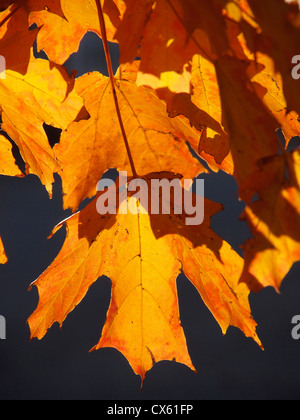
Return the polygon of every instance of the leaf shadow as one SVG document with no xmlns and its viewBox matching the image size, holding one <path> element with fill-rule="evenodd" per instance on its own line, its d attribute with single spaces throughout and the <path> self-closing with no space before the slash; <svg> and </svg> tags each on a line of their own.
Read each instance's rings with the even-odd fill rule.
<svg viewBox="0 0 300 420">
<path fill-rule="evenodd" d="M 191 95 L 186 93 L 175 94 L 171 92 L 166 88 L 158 89 L 158 95 L 168 102 L 168 113 L 170 118 L 174 118 L 181 115 L 185 116 L 190 121 L 191 127 L 195 127 L 199 132 L 199 143 L 192 146 L 196 153 L 200 155 L 203 152 L 213 156 L 217 164 L 221 164 L 228 155 L 230 150 L 229 138 L 219 122 L 214 119 L 213 117 L 193 103 Z M 213 136 L 209 135 L 207 131 L 209 129 L 215 133 Z"/>
<path fill-rule="evenodd" d="M 182 192 L 181 196 L 182 202 L 182 212 L 178 214 L 178 198 L 174 193 L 180 189 L 170 188 L 170 197 L 162 197 L 163 190 L 160 191 L 160 210 L 159 215 L 152 211 L 152 207 L 149 206 L 147 213 L 150 219 L 150 223 L 153 234 L 157 240 L 169 235 L 183 238 L 183 241 L 190 249 L 205 246 L 212 251 L 216 258 L 221 262 L 220 251 L 222 247 L 223 241 L 210 227 L 212 216 L 222 210 L 222 206 L 203 197 L 204 209 L 204 217 L 202 223 L 198 225 L 187 225 L 185 220 L 192 215 L 185 212 L 184 202 L 184 198 L 187 197 L 182 187 L 180 186 Z M 109 187 L 98 194 L 78 215 L 79 225 L 78 238 L 86 238 L 91 246 L 96 241 L 100 233 L 104 230 L 111 230 L 118 222 L 118 214 L 99 214 L 97 210 L 97 200 L 102 196 L 109 197 L 116 192 L 116 198 L 115 202 L 116 206 L 115 212 L 119 213 L 119 191 L 119 177 L 109 193 Z M 181 179 L 180 175 L 167 172 L 153 173 L 148 175 L 142 179 L 148 187 L 145 193 L 148 194 L 148 203 L 151 203 L 151 180 L 160 180 L 171 181 L 178 180 L 178 184 Z M 136 198 L 138 188 L 134 191 L 127 191 L 127 199 Z M 168 214 L 162 214 L 162 205 L 163 201 L 169 205 L 169 210 Z M 196 205 L 200 203 L 197 199 L 195 192 L 190 192 L 190 197 Z M 137 223 L 140 223 L 139 217 L 136 213 Z M 146 197 L 141 195 L 141 202 Z M 131 213 L 127 206 L 127 214 Z M 126 229 L 125 222 L 124 227 Z"/>
</svg>

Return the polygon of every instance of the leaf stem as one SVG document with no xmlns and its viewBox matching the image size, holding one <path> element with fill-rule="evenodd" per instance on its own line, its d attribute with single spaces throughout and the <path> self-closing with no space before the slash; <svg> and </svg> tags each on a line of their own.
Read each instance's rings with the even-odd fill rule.
<svg viewBox="0 0 300 420">
<path fill-rule="evenodd" d="M 138 178 L 128 141 L 120 110 L 116 89 L 116 83 L 114 75 L 113 70 L 110 52 L 107 37 L 106 28 L 101 1 L 102 0 L 96 0 L 97 10 L 98 8 L 98 14 L 101 32 L 105 53 L 109 76 L 112 88 L 115 105 L 120 127 L 125 145 L 130 164 L 131 168 L 134 178 Z"/>
</svg>

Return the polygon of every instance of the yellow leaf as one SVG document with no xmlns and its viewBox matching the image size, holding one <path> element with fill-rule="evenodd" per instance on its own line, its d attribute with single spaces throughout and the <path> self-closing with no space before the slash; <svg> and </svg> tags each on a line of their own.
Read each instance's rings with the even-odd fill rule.
<svg viewBox="0 0 300 420">
<path fill-rule="evenodd" d="M 194 55 L 192 62 L 192 68 L 191 81 L 192 91 L 191 95 L 183 94 L 174 94 L 164 91 L 158 91 L 158 95 L 167 102 L 169 115 L 172 117 L 180 115 L 184 115 L 188 119 L 190 124 L 198 130 L 201 135 L 192 142 L 191 145 L 195 152 L 204 159 L 212 170 L 216 172 L 222 170 L 231 175 L 234 173 L 234 167 L 230 150 L 229 138 L 222 124 L 222 108 L 219 88 L 215 68 L 213 64 L 200 55 Z"/>
<path fill-rule="evenodd" d="M 300 154 L 298 150 L 290 154 L 286 152 L 285 157 L 281 156 L 269 159 L 255 175 L 254 180 L 258 194 L 258 200 L 247 206 L 244 215 L 250 226 L 253 236 L 245 245 L 245 266 L 242 280 L 246 281 L 255 290 L 265 287 L 272 286 L 278 291 L 283 280 L 290 270 L 294 263 L 300 260 Z M 285 177 L 288 170 L 289 178 Z"/>
<path fill-rule="evenodd" d="M 238 283 L 244 262 L 228 244 L 219 238 L 209 227 L 211 216 L 220 210 L 221 206 L 208 200 L 205 201 L 205 219 L 201 226 L 188 226 L 185 222 L 185 214 L 174 214 L 173 210 L 167 215 L 155 215 L 140 211 L 134 214 L 128 210 L 125 215 L 123 204 L 116 215 L 100 216 L 96 210 L 96 200 L 66 221 L 67 231 L 67 239 L 57 259 L 33 285 L 37 286 L 39 293 L 39 306 L 29 319 L 31 336 L 41 339 L 54 322 L 62 324 L 66 317 L 84 297 L 91 285 L 103 274 L 112 280 L 112 295 L 110 305 L 100 341 L 93 349 L 108 347 L 117 348 L 128 360 L 134 371 L 144 379 L 146 372 L 159 360 L 175 360 L 194 369 L 188 353 L 184 335 L 180 322 L 176 284 L 176 279 L 182 270 L 196 288 L 207 306 L 218 322 L 224 335 L 230 325 L 240 328 L 247 337 L 251 337 L 260 345 L 256 332 L 256 323 L 252 318 L 248 300 L 249 290 L 246 284 Z M 154 173 L 151 177 L 143 178 L 148 182 L 156 176 Z M 145 211 L 145 206 L 136 203 L 140 209 Z M 127 206 L 133 198 L 131 193 L 128 198 Z"/>
<path fill-rule="evenodd" d="M 39 51 L 44 50 L 51 61 L 62 65 L 69 58 L 71 54 L 77 52 L 81 41 L 85 34 L 90 31 L 95 33 L 101 37 L 96 1 L 94 0 L 87 1 L 77 0 L 61 0 L 61 5 L 64 17 L 49 13 L 45 11 L 32 12 L 30 15 L 30 24 L 36 23 L 41 28 L 37 37 L 37 47 Z M 108 40 L 113 42 L 116 29 L 121 21 L 121 17 L 125 7 L 122 1 L 118 0 L 105 0 L 104 4 L 104 8 Z"/>
<path fill-rule="evenodd" d="M 22 176 L 22 174 L 16 163 L 12 153 L 12 146 L 10 142 L 2 135 L 0 133 L 0 175 L 13 176 Z"/>
<path fill-rule="evenodd" d="M 0 264 L 6 264 L 7 262 L 7 256 L 6 256 L 3 244 L 1 237 L 0 238 Z"/>
<path fill-rule="evenodd" d="M 72 89 L 74 82 L 74 78 L 69 76 L 64 68 L 51 65 L 47 60 L 36 59 L 32 57 L 26 74 L 24 75 L 12 70 L 6 70 L 6 79 L 0 81 L 0 106 L 3 123 L 2 128 L 13 140 L 18 146 L 23 159 L 27 165 L 27 171 L 38 176 L 50 193 L 52 189 L 53 173 L 58 170 L 57 162 L 43 127 L 43 123 L 62 129 L 66 128 L 68 124 L 76 118 L 83 105 L 82 100 Z"/>
<path fill-rule="evenodd" d="M 111 85 L 109 79 L 95 72 L 81 77 L 76 81 L 76 91 L 83 97 L 85 106 L 91 117 L 87 120 L 71 123 L 66 131 L 62 133 L 60 144 L 56 146 L 54 150 L 60 164 L 64 169 L 61 173 L 64 195 L 64 204 L 66 208 L 71 207 L 75 212 L 84 199 L 95 195 L 97 183 L 106 171 L 113 168 L 126 171 L 132 175 L 128 157 L 116 114 Z M 142 176 L 150 172 L 168 171 L 176 173 L 180 172 L 185 178 L 193 179 L 207 170 L 191 154 L 187 142 L 194 143 L 199 137 L 199 133 L 188 125 L 185 120 L 169 118 L 164 104 L 152 90 L 137 86 L 133 81 L 124 79 L 117 82 L 117 91 L 122 117 L 127 135 L 130 148 L 138 175 Z"/>
</svg>

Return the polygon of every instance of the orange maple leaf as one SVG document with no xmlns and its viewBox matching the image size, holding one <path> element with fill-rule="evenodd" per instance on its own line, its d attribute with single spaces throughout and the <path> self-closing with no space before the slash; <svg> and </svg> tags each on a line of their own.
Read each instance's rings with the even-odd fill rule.
<svg viewBox="0 0 300 420">
<path fill-rule="evenodd" d="M 284 156 L 277 156 L 269 159 L 262 163 L 261 168 L 253 177 L 255 182 L 258 199 L 246 207 L 243 217 L 249 222 L 253 236 L 245 245 L 245 266 L 241 281 L 245 281 L 256 291 L 264 287 L 273 286 L 278 292 L 283 280 L 290 270 L 294 263 L 300 260 L 300 152 L 296 151 L 292 153 L 285 152 Z"/>
<path fill-rule="evenodd" d="M 290 139 L 300 134 L 300 84 L 291 77 L 291 60 L 298 51 L 300 13 L 295 4 L 287 5 L 284 1 L 228 0 L 142 0 L 138 3 L 132 0 L 73 0 L 20 0 L 13 2 L 0 0 L 0 51 L 6 58 L 6 80 L 0 79 L 1 128 L 17 145 L 26 164 L 26 172 L 38 175 L 50 194 L 55 171 L 62 179 L 64 207 L 76 211 L 86 198 L 94 198 L 98 181 L 110 168 L 125 171 L 136 180 L 140 178 L 149 184 L 152 179 L 194 178 L 207 171 L 205 163 L 214 171 L 224 170 L 238 182 L 239 196 L 247 204 L 243 216 L 250 227 L 253 237 L 243 246 L 245 261 L 211 230 L 209 219 L 222 208 L 217 204 L 205 199 L 205 217 L 202 225 L 193 228 L 184 223 L 185 214 L 175 214 L 173 202 L 169 215 L 157 215 L 146 212 L 140 199 L 128 192 L 129 198 L 121 200 L 122 207 L 139 208 L 137 213 L 119 211 L 112 215 L 98 215 L 96 205 L 106 192 L 99 194 L 87 207 L 64 222 L 67 228 L 67 238 L 58 257 L 34 284 L 39 288 L 39 305 L 29 320 L 32 337 L 42 338 L 54 322 L 62 324 L 67 316 L 82 300 L 90 287 L 100 276 L 110 277 L 112 284 L 111 302 L 100 340 L 94 348 L 115 347 L 125 355 L 133 369 L 143 379 L 153 364 L 161 360 L 175 360 L 193 369 L 180 319 L 175 278 L 183 271 L 197 290 L 225 334 L 229 326 L 238 327 L 261 346 L 248 301 L 250 291 L 272 286 L 277 290 L 293 264 L 300 259 L 300 159 L 299 151 L 287 152 Z M 78 47 L 87 31 L 93 31 L 103 39 L 110 78 L 95 72 L 76 79 L 61 66 Z M 7 138 L 0 135 L 0 174 L 22 176 L 16 165 Z M 110 60 L 108 41 L 119 41 L 121 55 L 119 71 L 114 76 Z M 52 125 L 62 130 L 60 143 L 51 148 L 43 124 Z M 50 61 L 33 58 L 33 45 L 36 40 L 38 51 L 44 50 Z M 286 144 L 282 146 L 276 134 L 278 127 L 285 134 Z M 0 238 L 0 263 L 5 263 L 7 258 Z"/>
<path fill-rule="evenodd" d="M 0 20 L 1 24 L 0 29 L 0 47 L 1 55 L 5 57 L 6 69 L 17 71 L 22 74 L 26 74 L 27 69 L 30 58 L 30 51 L 33 45 L 38 30 L 36 29 L 29 31 L 28 18 L 28 14 L 24 8 L 12 9 L 16 11 L 11 17 L 11 8 L 0 12 Z"/>
<path fill-rule="evenodd" d="M 294 111 L 300 114 L 300 89 L 298 81 L 291 76 L 293 57 L 299 54 L 299 45 L 300 29 L 299 20 L 300 16 L 299 5 L 295 2 L 288 4 L 282 0 L 266 0 L 263 4 L 258 0 L 247 0 L 259 25 L 259 29 L 249 29 L 248 25 L 244 24 L 243 29 L 248 44 L 251 50 L 255 52 L 260 51 L 269 55 L 274 61 L 275 69 L 280 72 L 283 83 L 283 89 L 289 111 Z"/>
<path fill-rule="evenodd" d="M 60 0 L 64 17 L 44 11 L 37 11 L 30 14 L 30 24 L 36 24 L 41 28 L 37 37 L 37 47 L 38 51 L 44 50 L 50 60 L 58 64 L 64 64 L 71 54 L 78 51 L 79 45 L 85 34 L 89 31 L 93 32 L 100 36 L 101 34 L 98 17 L 96 1 L 94 0 L 84 2 L 81 0 Z M 121 17 L 124 10 L 124 6 L 122 2 L 115 0 L 105 0 L 103 8 L 105 15 L 107 34 L 109 41 L 113 41 L 116 30 L 121 21 Z"/>
<path fill-rule="evenodd" d="M 165 100 L 167 104 L 169 116 L 174 117 L 180 115 L 184 115 L 188 119 L 190 124 L 198 130 L 201 135 L 196 141 L 190 143 L 192 147 L 208 164 L 211 169 L 217 173 L 220 169 L 233 176 L 234 170 L 234 166 L 231 154 L 229 138 L 222 124 L 222 107 L 219 88 L 214 65 L 209 61 L 200 55 L 195 54 L 192 61 L 191 84 L 191 94 L 181 93 L 176 94 L 166 89 L 159 89 L 157 93 L 159 97 Z"/>
<path fill-rule="evenodd" d="M 31 57 L 26 74 L 22 76 L 18 71 L 7 70 L 5 80 L 0 80 L 0 108 L 2 119 L 2 128 L 18 146 L 23 159 L 27 166 L 27 172 L 38 176 L 51 193 L 54 180 L 53 173 L 59 170 L 56 159 L 43 127 L 44 123 L 63 129 L 76 118 L 83 106 L 82 99 L 71 89 L 74 82 L 74 77 L 69 76 L 64 68 L 52 65 L 47 61 Z"/>
<path fill-rule="evenodd" d="M 222 206 L 205 199 L 205 220 L 201 226 L 186 226 L 185 221 L 185 214 L 177 215 L 172 209 L 169 215 L 156 215 L 143 213 L 142 203 L 138 204 L 132 193 L 128 193 L 127 207 L 138 206 L 140 211 L 134 214 L 129 209 L 125 215 L 123 201 L 120 205 L 121 211 L 116 215 L 100 216 L 96 209 L 96 200 L 92 201 L 87 207 L 64 222 L 67 227 L 67 239 L 57 259 L 33 285 L 37 286 L 39 293 L 39 304 L 36 310 L 28 320 L 32 337 L 42 338 L 55 321 L 62 324 L 66 317 L 84 297 L 91 285 L 102 275 L 109 277 L 112 282 L 112 297 L 101 339 L 94 349 L 106 347 L 115 347 L 124 354 L 134 371 L 144 379 L 146 372 L 157 362 L 163 360 L 174 360 L 193 368 L 186 346 L 184 334 L 180 323 L 176 285 L 176 279 L 182 270 L 195 287 L 219 324 L 224 335 L 230 325 L 240 328 L 247 337 L 251 337 L 260 345 L 260 341 L 256 333 L 256 324 L 252 317 L 248 300 L 249 290 L 247 286 L 239 281 L 244 261 L 229 245 L 215 234 L 209 226 L 211 216 L 220 210 Z M 150 184 L 151 179 L 157 179 L 158 173 L 144 178 Z M 172 200 L 171 209 L 175 206 Z M 174 175 L 169 174 L 171 180 Z"/>
<path fill-rule="evenodd" d="M 138 83 L 148 85 L 154 88 L 168 87 L 173 91 L 187 93 L 190 89 L 189 65 L 193 55 L 201 52 L 207 58 L 213 59 L 217 58 L 205 31 L 206 25 L 217 25 L 218 16 L 213 13 L 214 5 L 206 3 L 205 8 L 193 2 L 183 2 L 179 0 L 162 0 L 158 2 L 151 0 L 143 0 L 139 14 L 135 14 L 136 3 L 132 0 L 125 0 L 126 8 L 122 21 L 114 37 L 118 40 L 120 47 L 120 63 L 132 62 L 138 54 L 141 58 L 141 63 Z M 191 16 L 199 21 L 200 28 L 195 28 L 190 25 Z M 219 40 L 223 37 L 218 31 L 214 33 Z"/>
<path fill-rule="evenodd" d="M 44 10 L 49 14 L 56 14 L 63 19 L 63 13 L 60 4 L 60 0 L 25 0 L 7 1 L 5 0 L 0 2 L 0 50 L 6 61 L 6 68 L 25 74 L 27 69 L 31 54 L 31 49 L 38 33 L 39 29 L 30 29 L 29 17 L 31 12 Z"/>
<path fill-rule="evenodd" d="M 63 185 L 65 209 L 69 207 L 76 211 L 84 198 L 95 196 L 97 183 L 108 169 L 113 168 L 126 171 L 132 175 L 129 161 L 116 116 L 111 86 L 109 78 L 95 72 L 83 76 L 76 80 L 76 92 L 83 97 L 85 106 L 91 117 L 87 120 L 71 123 L 62 134 L 60 143 L 54 147 L 54 152 L 63 170 L 61 174 Z M 126 80 L 126 72 L 121 72 L 123 79 L 116 82 L 122 116 L 126 123 L 126 130 L 137 172 L 140 176 L 145 175 L 151 171 L 168 171 L 176 173 L 180 172 L 185 178 L 193 179 L 200 174 L 207 171 L 190 152 L 187 142 L 194 143 L 199 141 L 200 133 L 180 118 L 170 119 L 164 105 L 158 98 L 153 90 L 137 86 L 130 80 Z M 69 160 L 71 154 L 74 160 Z"/>
<path fill-rule="evenodd" d="M 0 175 L 13 176 L 22 176 L 22 173 L 16 163 L 12 153 L 12 146 L 10 142 L 1 134 L 0 135 Z"/>
</svg>

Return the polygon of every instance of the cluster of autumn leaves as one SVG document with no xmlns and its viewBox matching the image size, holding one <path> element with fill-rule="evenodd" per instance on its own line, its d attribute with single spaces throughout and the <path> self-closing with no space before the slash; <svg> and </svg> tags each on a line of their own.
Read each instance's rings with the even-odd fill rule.
<svg viewBox="0 0 300 420">
<path fill-rule="evenodd" d="M 236 326 L 260 345 L 248 300 L 249 293 L 268 286 L 278 289 L 293 264 L 300 260 L 300 151 L 288 149 L 291 139 L 300 135 L 300 82 L 291 78 L 292 58 L 300 53 L 300 15 L 297 3 L 287 4 L 282 0 L 125 0 L 19 0 L 0 2 L 0 54 L 6 58 L 6 79 L 0 81 L 0 108 L 2 121 L 0 139 L 0 175 L 23 176 L 12 155 L 12 142 L 17 146 L 26 165 L 26 173 L 38 176 L 51 196 L 55 172 L 62 178 L 64 208 L 72 208 L 74 215 L 66 221 L 67 237 L 59 256 L 34 284 L 39 290 L 39 305 L 29 321 L 32 337 L 42 338 L 54 322 L 62 323 L 66 317 L 84 297 L 91 285 L 103 274 L 112 280 L 112 298 L 100 341 L 94 348 L 115 347 L 125 355 L 134 371 L 143 378 L 153 364 L 161 360 L 175 360 L 193 368 L 180 322 L 175 278 L 182 271 L 190 279 L 225 334 L 229 326 Z M 78 78 L 62 66 L 72 53 L 76 52 L 84 35 L 90 30 L 104 38 L 99 16 L 104 15 L 107 39 L 120 45 L 120 67 L 115 77 L 115 88 L 136 174 L 146 180 L 176 176 L 193 179 L 201 173 L 223 171 L 237 179 L 239 198 L 247 204 L 243 216 L 251 228 L 252 238 L 244 244 L 244 260 L 211 230 L 210 217 L 222 209 L 220 205 L 205 199 L 205 221 L 200 227 L 186 226 L 179 215 L 116 214 L 102 217 L 97 213 L 95 199 L 80 212 L 76 213 L 84 199 L 95 197 L 97 183 L 107 170 L 114 168 L 134 175 L 117 116 L 111 80 L 96 71 Z M 43 124 L 51 125 L 62 130 L 59 143 L 51 148 Z M 32 50 L 35 42 L 37 49 L 45 52 L 49 60 L 36 59 Z M 6 263 L 5 251 L 0 240 L 0 263 Z M 277 134 L 280 129 L 286 144 L 281 143 Z"/>
</svg>

